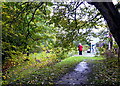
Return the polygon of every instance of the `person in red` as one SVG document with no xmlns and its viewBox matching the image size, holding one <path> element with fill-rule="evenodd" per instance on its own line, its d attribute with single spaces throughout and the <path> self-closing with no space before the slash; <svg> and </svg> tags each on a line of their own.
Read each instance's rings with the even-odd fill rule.
<svg viewBox="0 0 120 86">
<path fill-rule="evenodd" d="M 79 54 L 80 55 L 82 55 L 82 49 L 83 47 L 80 42 L 78 46 Z"/>
</svg>

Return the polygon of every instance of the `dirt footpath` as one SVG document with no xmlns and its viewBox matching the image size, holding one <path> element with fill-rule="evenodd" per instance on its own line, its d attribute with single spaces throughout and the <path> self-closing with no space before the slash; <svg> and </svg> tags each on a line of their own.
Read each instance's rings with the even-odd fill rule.
<svg viewBox="0 0 120 86">
<path fill-rule="evenodd" d="M 91 69 L 93 65 L 92 64 L 85 61 L 83 61 L 79 63 L 74 69 L 74 70 L 68 73 L 61 78 L 57 81 L 56 80 L 56 84 L 61 85 L 67 85 L 71 86 L 78 85 L 85 85 L 90 84 L 89 81 L 89 75 L 91 74 L 92 70 Z"/>
</svg>

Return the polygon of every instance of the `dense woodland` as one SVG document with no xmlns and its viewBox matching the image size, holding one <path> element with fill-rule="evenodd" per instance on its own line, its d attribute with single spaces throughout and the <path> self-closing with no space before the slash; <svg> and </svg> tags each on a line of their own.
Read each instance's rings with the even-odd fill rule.
<svg viewBox="0 0 120 86">
<path fill-rule="evenodd" d="M 119 6 L 120 4 L 115 5 L 114 6 L 112 2 L 88 2 L 90 3 L 79 1 L 81 2 L 2 2 L 2 56 L 3 72 L 4 72 L 13 67 L 25 62 L 35 60 L 35 62 L 42 63 L 40 62 L 47 60 L 51 61 L 46 63 L 48 65 L 52 64 L 52 60 L 54 64 L 62 60 L 63 59 L 76 53 L 77 49 L 77 45 L 81 42 L 84 45 L 89 45 L 92 40 L 91 37 L 99 38 L 101 41 L 98 43 L 102 42 L 106 42 L 107 43 L 103 46 L 98 48 L 100 52 L 98 53 L 100 54 L 109 57 L 107 56 L 114 57 L 118 57 L 118 61 L 119 61 L 120 33 L 120 21 Z M 108 50 L 108 43 L 109 43 L 111 44 L 110 49 L 112 50 Z M 98 30 L 100 32 L 94 32 L 94 30 Z M 36 56 L 41 57 L 41 60 Z M 85 49 L 84 50 L 84 51 L 88 49 L 89 48 Z M 2 77 L 5 79 L 7 78 Z"/>
</svg>

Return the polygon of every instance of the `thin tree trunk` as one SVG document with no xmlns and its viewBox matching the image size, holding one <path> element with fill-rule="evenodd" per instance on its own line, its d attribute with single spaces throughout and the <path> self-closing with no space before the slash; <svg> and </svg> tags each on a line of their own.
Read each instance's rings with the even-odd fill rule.
<svg viewBox="0 0 120 86">
<path fill-rule="evenodd" d="M 109 33 L 110 41 L 110 50 L 114 49 L 113 48 L 113 42 L 112 35 L 113 34 Z"/>
<path fill-rule="evenodd" d="M 119 65 L 120 65 L 119 61 L 120 63 L 120 47 L 118 50 L 118 61 Z"/>
</svg>

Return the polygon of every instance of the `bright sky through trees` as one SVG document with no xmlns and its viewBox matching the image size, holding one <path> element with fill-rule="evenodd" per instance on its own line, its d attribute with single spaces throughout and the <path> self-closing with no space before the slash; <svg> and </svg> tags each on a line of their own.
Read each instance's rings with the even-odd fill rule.
<svg viewBox="0 0 120 86">
<path fill-rule="evenodd" d="M 120 0 L 112 0 L 113 4 L 116 5 L 119 1 Z"/>
</svg>

